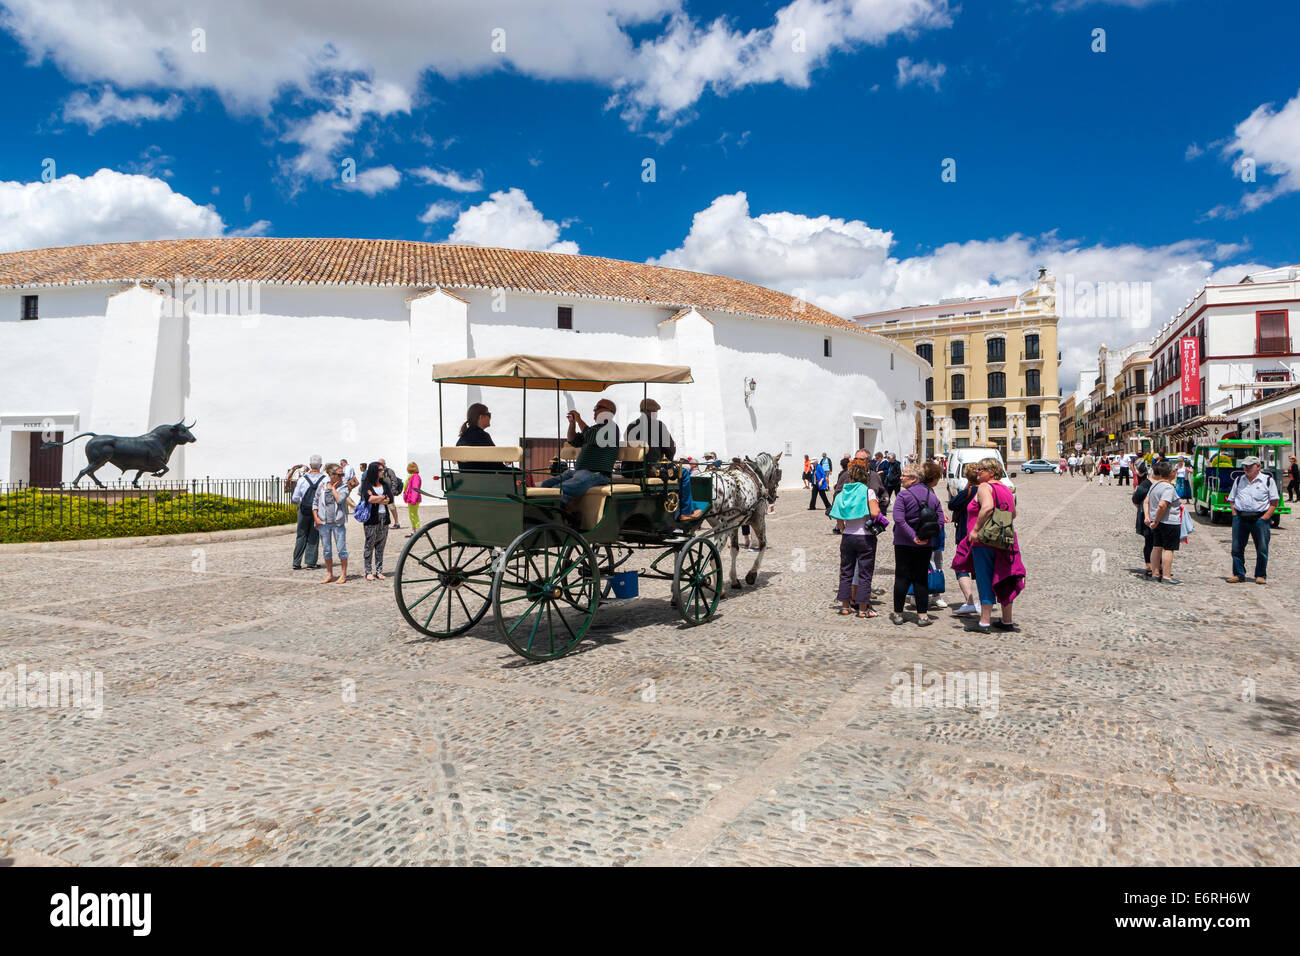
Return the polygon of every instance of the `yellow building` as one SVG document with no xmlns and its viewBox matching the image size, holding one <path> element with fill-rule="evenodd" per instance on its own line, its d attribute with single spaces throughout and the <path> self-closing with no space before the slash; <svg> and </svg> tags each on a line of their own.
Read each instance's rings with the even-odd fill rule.
<svg viewBox="0 0 1300 956">
<path fill-rule="evenodd" d="M 1019 295 L 996 298 L 944 300 L 937 304 L 855 316 L 855 322 L 906 345 L 931 363 L 933 374 L 926 387 L 927 407 L 923 449 L 927 457 L 945 453 L 948 448 L 997 445 L 1008 464 L 1035 458 L 1055 458 L 1060 451 L 1058 317 L 1056 312 L 1055 279 L 1041 269 L 1033 286 Z"/>
</svg>

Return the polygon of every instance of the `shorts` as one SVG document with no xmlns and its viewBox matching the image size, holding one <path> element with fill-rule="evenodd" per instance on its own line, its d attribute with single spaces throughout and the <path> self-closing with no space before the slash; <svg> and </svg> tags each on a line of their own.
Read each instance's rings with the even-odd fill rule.
<svg viewBox="0 0 1300 956">
<path fill-rule="evenodd" d="M 1161 522 L 1152 531 L 1152 541 L 1153 547 L 1173 551 L 1179 551 L 1181 530 L 1181 523 L 1173 524 Z"/>
</svg>

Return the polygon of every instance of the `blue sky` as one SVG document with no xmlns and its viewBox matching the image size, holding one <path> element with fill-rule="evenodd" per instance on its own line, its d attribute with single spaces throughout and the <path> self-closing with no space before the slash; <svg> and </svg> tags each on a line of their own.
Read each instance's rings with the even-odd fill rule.
<svg viewBox="0 0 1300 956">
<path fill-rule="evenodd" d="M 1082 280 L 1151 283 L 1154 315 L 1083 318 L 1062 329 L 1070 367 L 1085 363 L 1100 337 L 1118 345 L 1160 325 L 1207 277 L 1234 282 L 1245 270 L 1300 261 L 1300 72 L 1293 64 L 1297 5 L 1203 0 L 947 3 L 942 0 L 804 0 L 727 5 L 673 0 L 588 0 L 547 5 L 506 0 L 391 1 L 380 15 L 348 3 L 135 0 L 106 8 L 83 0 L 0 0 L 0 64 L 6 83 L 11 135 L 0 157 L 0 249 L 183 235 L 369 236 L 548 248 L 723 272 L 810 298 L 841 314 L 1020 288 L 1039 263 Z M 1256 181 L 1241 181 L 1241 159 L 1256 160 Z M 956 182 L 940 181 L 943 159 L 956 160 Z M 339 178 L 348 158 L 361 175 L 355 183 Z M 1105 30 L 1105 52 L 1093 52 L 1095 29 Z M 654 160 L 654 182 L 642 180 L 645 160 Z M 54 160 L 53 182 L 41 180 L 46 159 Z"/>
</svg>

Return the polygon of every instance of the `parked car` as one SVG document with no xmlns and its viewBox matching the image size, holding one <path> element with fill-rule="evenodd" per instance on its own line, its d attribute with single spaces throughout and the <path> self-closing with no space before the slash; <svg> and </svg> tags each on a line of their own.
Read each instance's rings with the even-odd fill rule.
<svg viewBox="0 0 1300 956">
<path fill-rule="evenodd" d="M 1025 462 L 1021 470 L 1027 473 L 1044 472 L 1059 473 L 1059 465 L 1042 459 L 1033 459 Z"/>
<path fill-rule="evenodd" d="M 949 497 L 954 496 L 966 487 L 967 482 L 962 473 L 967 463 L 976 462 L 987 457 L 995 458 L 1003 465 L 1004 473 L 1006 469 L 1005 462 L 998 448 L 994 446 L 986 447 L 955 447 L 947 450 L 947 488 Z M 1000 481 L 1014 492 L 1015 487 L 1008 474 Z"/>
</svg>

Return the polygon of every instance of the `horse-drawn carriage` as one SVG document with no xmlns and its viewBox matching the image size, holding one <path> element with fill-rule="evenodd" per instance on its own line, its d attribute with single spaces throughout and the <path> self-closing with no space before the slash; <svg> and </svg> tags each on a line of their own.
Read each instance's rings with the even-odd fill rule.
<svg viewBox="0 0 1300 956">
<path fill-rule="evenodd" d="M 781 477 L 777 461 L 767 454 L 690 478 L 691 496 L 706 515 L 688 526 L 678 516 L 683 475 L 681 462 L 667 461 L 645 468 L 646 443 L 624 441 L 617 450 L 619 465 L 608 483 L 595 486 L 577 498 L 571 515 L 562 511 L 560 489 L 539 484 L 552 468 L 528 469 L 523 446 L 446 446 L 440 426 L 441 482 L 448 515 L 425 524 L 410 539 L 399 558 L 393 586 L 400 613 L 415 630 L 438 639 L 466 633 L 491 610 L 499 632 L 513 650 L 529 660 L 546 661 L 566 655 L 583 640 L 601 602 L 610 592 L 610 579 L 635 553 L 658 552 L 639 577 L 672 581 L 672 602 L 688 626 L 711 620 L 726 589 L 718 542 L 729 533 L 732 547 L 731 580 L 735 586 L 736 531 L 744 522 L 753 525 L 761 550 L 747 581 L 754 583 L 766 541 L 764 519 Z M 689 367 L 518 356 L 469 359 L 435 366 L 440 410 L 443 384 L 522 389 L 525 424 L 529 390 L 554 391 L 558 440 L 561 392 L 597 392 L 622 384 L 686 384 L 692 381 Z M 579 450 L 562 442 L 557 457 L 561 463 L 577 460 Z"/>
</svg>

